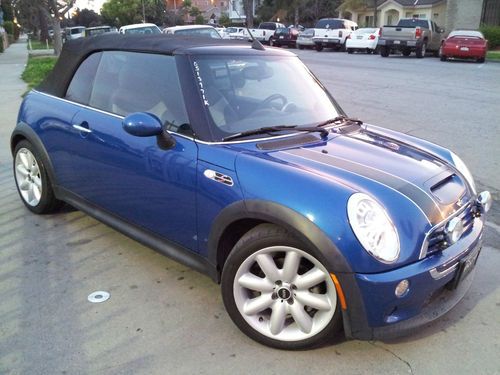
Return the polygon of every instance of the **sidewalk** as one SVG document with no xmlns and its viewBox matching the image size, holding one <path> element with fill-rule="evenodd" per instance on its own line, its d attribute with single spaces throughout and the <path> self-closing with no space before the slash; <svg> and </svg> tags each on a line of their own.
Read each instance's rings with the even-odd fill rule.
<svg viewBox="0 0 500 375">
<path fill-rule="evenodd" d="M 21 79 L 21 75 L 27 62 L 28 54 L 26 39 L 20 39 L 18 42 L 11 45 L 2 53 L 0 53 L 0 167 L 6 163 L 10 164 L 11 157 L 9 147 L 10 134 L 16 122 L 17 113 L 22 100 L 21 96 L 26 89 L 26 83 Z"/>
</svg>

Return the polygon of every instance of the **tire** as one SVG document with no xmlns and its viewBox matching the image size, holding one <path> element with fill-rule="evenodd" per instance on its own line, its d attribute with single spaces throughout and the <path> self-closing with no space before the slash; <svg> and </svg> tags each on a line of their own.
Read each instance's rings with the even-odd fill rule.
<svg viewBox="0 0 500 375">
<path fill-rule="evenodd" d="M 297 47 L 299 50 L 303 50 L 304 48 L 304 46 L 302 45 L 297 45 Z"/>
<path fill-rule="evenodd" d="M 380 49 L 380 55 L 383 57 L 388 57 L 389 55 L 389 49 L 385 46 L 381 46 Z"/>
<path fill-rule="evenodd" d="M 17 144 L 14 151 L 13 170 L 17 189 L 21 199 L 25 206 L 31 211 L 37 214 L 43 214 L 52 213 L 62 206 L 63 202 L 56 199 L 54 193 L 52 185 L 45 167 L 39 153 L 33 145 L 28 140 L 23 140 Z"/>
<path fill-rule="evenodd" d="M 407 48 L 406 48 L 402 50 L 402 55 L 406 57 L 410 56 L 411 52 L 411 50 Z"/>
<path fill-rule="evenodd" d="M 317 46 L 316 44 L 316 50 L 317 52 L 321 52 L 322 51 L 324 47 L 323 46 L 318 44 Z"/>
<path fill-rule="evenodd" d="M 224 304 L 231 318 L 241 331 L 254 340 L 265 345 L 276 348 L 290 350 L 308 349 L 326 344 L 341 326 L 340 311 L 336 290 L 327 270 L 320 261 L 321 257 L 315 249 L 306 249 L 303 244 L 284 229 L 271 224 L 261 224 L 251 230 L 240 239 L 231 252 L 223 268 L 221 287 Z M 311 280 L 313 274 L 317 276 Z"/>
<path fill-rule="evenodd" d="M 443 62 L 447 61 L 447 57 L 443 55 L 440 56 L 440 61 L 444 61 Z"/>
<path fill-rule="evenodd" d="M 353 54 L 354 53 L 354 49 L 350 48 L 348 48 L 347 51 L 348 54 Z"/>
<path fill-rule="evenodd" d="M 419 58 L 424 58 L 426 53 L 427 47 L 425 42 L 419 47 L 417 47 L 416 52 L 416 57 Z"/>
<path fill-rule="evenodd" d="M 342 52 L 346 52 L 347 48 L 346 45 L 346 41 L 344 41 L 344 43 L 340 46 L 339 51 Z"/>
<path fill-rule="evenodd" d="M 484 63 L 485 62 L 485 58 L 483 56 L 482 58 L 478 58 L 476 61 L 479 63 Z"/>
</svg>

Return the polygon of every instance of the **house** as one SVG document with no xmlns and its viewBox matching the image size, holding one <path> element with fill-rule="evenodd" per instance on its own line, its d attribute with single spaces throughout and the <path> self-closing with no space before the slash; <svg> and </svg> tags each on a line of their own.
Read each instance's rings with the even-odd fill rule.
<svg viewBox="0 0 500 375">
<path fill-rule="evenodd" d="M 431 19 L 438 25 L 450 31 L 457 28 L 468 29 L 478 29 L 481 23 L 496 25 L 500 24 L 499 15 L 500 1 L 496 0 L 377 0 L 377 15 L 375 23 L 374 6 L 365 6 L 353 9 L 341 5 L 338 9 L 340 18 L 345 18 L 350 19 L 356 22 L 361 26 L 373 26 L 376 22 L 376 26 L 391 25 L 395 25 L 402 18 L 420 18 Z M 368 1 L 368 3 L 373 3 L 373 1 Z"/>
<path fill-rule="evenodd" d="M 222 14 L 227 14 L 231 0 L 191 0 L 191 6 L 198 8 L 205 19 L 210 19 L 214 17 L 218 20 Z M 167 9 L 174 11 L 178 11 L 183 5 L 183 0 L 166 0 Z M 193 21 L 192 17 L 187 16 L 188 19 L 185 21 Z"/>
</svg>

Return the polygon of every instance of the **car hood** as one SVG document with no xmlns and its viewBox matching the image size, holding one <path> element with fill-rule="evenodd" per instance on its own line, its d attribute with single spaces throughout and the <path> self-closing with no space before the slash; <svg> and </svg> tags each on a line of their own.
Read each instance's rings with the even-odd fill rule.
<svg viewBox="0 0 500 375">
<path fill-rule="evenodd" d="M 470 200 L 471 194 L 466 182 L 454 167 L 445 161 L 425 151 L 409 145 L 402 141 L 395 138 L 390 138 L 372 131 L 362 130 L 346 134 L 337 134 L 326 142 L 306 144 L 299 147 L 276 151 L 269 154 L 276 160 L 313 171 L 320 174 L 334 177 L 339 170 L 351 174 L 350 181 L 354 183 L 364 179 L 374 181 L 391 189 L 399 192 L 415 203 L 424 213 L 431 224 L 437 224 L 446 218 Z"/>
</svg>

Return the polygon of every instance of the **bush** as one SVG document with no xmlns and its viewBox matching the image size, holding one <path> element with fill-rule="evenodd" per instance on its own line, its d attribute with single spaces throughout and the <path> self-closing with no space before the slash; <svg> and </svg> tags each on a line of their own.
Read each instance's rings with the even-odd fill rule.
<svg viewBox="0 0 500 375">
<path fill-rule="evenodd" d="M 7 33 L 7 34 L 12 35 L 14 35 L 14 23 L 11 21 L 5 21 L 3 26 Z"/>
<path fill-rule="evenodd" d="M 498 47 L 500 47 L 500 26 L 481 26 L 480 30 L 488 41 L 489 49 L 494 49 Z"/>
</svg>

